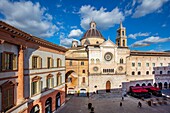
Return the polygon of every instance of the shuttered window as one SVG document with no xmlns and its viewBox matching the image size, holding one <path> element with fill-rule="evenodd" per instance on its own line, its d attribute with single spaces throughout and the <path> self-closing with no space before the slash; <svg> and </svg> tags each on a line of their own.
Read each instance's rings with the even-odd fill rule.
<svg viewBox="0 0 170 113">
<path fill-rule="evenodd" d="M 1 69 L 2 71 L 9 70 L 17 70 L 17 55 L 16 55 L 12 53 L 5 52 L 1 53 L 1 58 L 0 56 L 1 60 Z"/>
<path fill-rule="evenodd" d="M 47 78 L 47 88 L 53 88 L 54 86 L 54 78 Z"/>
<path fill-rule="evenodd" d="M 48 57 L 47 60 L 47 68 L 51 68 L 54 67 L 54 60 L 50 57 Z"/>
<path fill-rule="evenodd" d="M 42 58 L 38 56 L 33 56 L 32 59 L 32 67 L 33 69 L 42 68 Z"/>
<path fill-rule="evenodd" d="M 31 85 L 32 89 L 31 87 L 32 91 L 32 95 L 33 95 L 37 94 L 41 92 L 43 87 L 41 86 L 43 86 L 43 82 L 39 80 L 40 81 L 35 81 L 31 83 L 32 87 Z"/>
</svg>

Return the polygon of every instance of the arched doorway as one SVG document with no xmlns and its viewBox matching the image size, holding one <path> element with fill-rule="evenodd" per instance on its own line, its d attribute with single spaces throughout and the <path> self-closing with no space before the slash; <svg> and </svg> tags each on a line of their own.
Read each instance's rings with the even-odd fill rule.
<svg viewBox="0 0 170 113">
<path fill-rule="evenodd" d="M 31 109 L 30 113 L 40 113 L 39 105 L 38 104 L 36 105 Z"/>
<path fill-rule="evenodd" d="M 76 86 L 78 86 L 78 76 L 76 72 L 72 70 L 71 70 L 67 72 L 65 77 L 67 77 L 65 79 L 67 80 L 65 80 L 67 85 L 66 94 L 74 94 L 76 90 Z"/>
<path fill-rule="evenodd" d="M 136 86 L 140 86 L 140 84 L 136 84 Z"/>
<path fill-rule="evenodd" d="M 154 83 L 154 87 L 157 87 L 157 83 Z"/>
<path fill-rule="evenodd" d="M 56 111 L 60 106 L 61 105 L 60 102 L 61 104 L 60 99 L 61 101 L 60 96 L 60 92 L 58 92 L 56 96 Z"/>
<path fill-rule="evenodd" d="M 152 84 L 150 83 L 148 83 L 148 86 L 152 86 Z"/>
<path fill-rule="evenodd" d="M 45 113 L 52 113 L 52 98 L 50 97 L 46 100 L 45 105 Z"/>
<path fill-rule="evenodd" d="M 143 82 L 142 86 L 146 86 L 145 82 L 144 84 Z"/>
<path fill-rule="evenodd" d="M 168 83 L 166 81 L 164 84 L 164 88 L 168 89 L 166 88 L 168 88 Z"/>
<path fill-rule="evenodd" d="M 106 84 L 106 91 L 107 93 L 110 92 L 111 85 L 110 81 L 107 81 Z"/>
<path fill-rule="evenodd" d="M 159 88 L 162 89 L 162 83 L 160 83 L 162 82 L 158 83 Z"/>
</svg>

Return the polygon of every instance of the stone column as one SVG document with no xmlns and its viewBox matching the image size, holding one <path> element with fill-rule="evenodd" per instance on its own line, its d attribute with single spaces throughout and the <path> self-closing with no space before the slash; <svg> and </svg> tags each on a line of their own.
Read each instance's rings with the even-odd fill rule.
<svg viewBox="0 0 170 113">
<path fill-rule="evenodd" d="M 22 102 L 24 99 L 24 49 L 22 45 L 20 45 L 19 51 L 18 54 L 19 52 L 18 57 L 18 81 L 17 96 L 17 104 L 23 103 Z"/>
</svg>

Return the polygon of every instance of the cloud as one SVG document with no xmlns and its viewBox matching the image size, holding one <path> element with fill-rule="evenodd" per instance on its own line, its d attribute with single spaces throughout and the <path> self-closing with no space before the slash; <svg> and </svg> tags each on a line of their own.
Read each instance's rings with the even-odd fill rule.
<svg viewBox="0 0 170 113">
<path fill-rule="evenodd" d="M 36 3 L 35 4 L 30 1 L 12 2 L 8 0 L 0 0 L 0 13 L 5 17 L 0 19 L 24 31 L 39 37 L 50 37 L 54 35 L 59 29 L 56 25 L 52 23 L 52 19 L 53 19 L 52 15 L 45 13 L 46 9 L 46 8 L 40 6 L 40 5 L 38 2 Z"/>
<path fill-rule="evenodd" d="M 125 10 L 125 16 L 128 16 L 132 14 L 132 9 L 128 10 Z"/>
<path fill-rule="evenodd" d="M 78 26 L 72 26 L 69 28 L 74 29 L 78 28 L 76 27 Z"/>
<path fill-rule="evenodd" d="M 150 33 L 146 33 L 148 32 L 144 33 L 138 32 L 140 33 L 130 34 L 129 33 L 128 38 L 136 39 L 136 37 L 147 36 L 149 36 Z"/>
<path fill-rule="evenodd" d="M 130 47 L 134 47 L 145 46 L 149 46 L 150 44 L 161 43 L 165 42 L 170 41 L 170 37 L 166 38 L 161 38 L 158 36 L 152 36 L 143 40 L 137 41 L 131 45 L 130 46 Z"/>
<path fill-rule="evenodd" d="M 166 24 L 164 24 L 160 27 L 166 27 Z"/>
<path fill-rule="evenodd" d="M 140 2 L 141 4 L 137 7 L 135 13 L 131 16 L 134 18 L 138 18 L 146 15 L 154 12 L 160 9 L 163 5 L 163 4 L 167 2 L 169 0 L 155 0 L 157 1 L 153 0 L 141 0 Z"/>
<path fill-rule="evenodd" d="M 80 8 L 79 12 L 81 16 L 81 27 L 86 30 L 89 28 L 89 24 L 92 19 L 97 23 L 97 27 L 101 30 L 107 29 L 114 26 L 114 24 L 119 24 L 121 19 L 123 21 L 125 18 L 122 12 L 118 10 L 120 9 L 118 8 L 117 7 L 113 9 L 113 10 L 109 12 L 110 11 L 105 11 L 108 9 L 101 7 L 98 11 L 96 8 L 89 5 L 85 5 Z"/>
<path fill-rule="evenodd" d="M 72 38 L 70 38 L 66 37 L 65 33 L 61 33 L 60 36 L 60 45 L 63 46 L 67 47 L 71 47 L 72 43 L 73 40 L 79 41 L 77 42 L 80 43 L 79 40 Z"/>
<path fill-rule="evenodd" d="M 60 4 L 55 5 L 58 7 L 56 8 L 59 8 L 63 6 Z"/>
<path fill-rule="evenodd" d="M 83 33 L 80 29 L 73 29 L 68 36 L 70 38 L 80 37 Z"/>
</svg>

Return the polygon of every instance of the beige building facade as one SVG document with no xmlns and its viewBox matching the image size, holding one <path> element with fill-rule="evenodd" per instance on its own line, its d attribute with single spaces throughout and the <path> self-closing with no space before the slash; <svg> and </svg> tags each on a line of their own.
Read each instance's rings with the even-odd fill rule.
<svg viewBox="0 0 170 113">
<path fill-rule="evenodd" d="M 87 92 L 91 93 L 95 92 L 99 93 L 106 92 L 118 92 L 121 94 L 125 94 L 129 91 L 129 86 L 140 85 L 153 85 L 155 82 L 154 73 L 155 75 L 154 67 L 161 66 L 166 66 L 170 65 L 170 53 L 166 52 L 151 52 L 133 51 L 128 48 L 127 43 L 126 28 L 120 22 L 120 26 L 117 31 L 116 43 L 109 39 L 107 40 L 103 37 L 101 33 L 97 30 L 96 23 L 92 21 L 89 28 L 84 35 L 80 40 L 81 44 L 79 46 L 77 41 L 73 41 L 72 46 L 66 53 L 66 79 L 68 80 L 67 89 L 67 93 L 73 92 L 71 93 L 78 92 Z M 80 62 L 84 62 L 85 65 L 81 65 Z M 82 73 L 82 70 L 85 70 L 85 73 Z M 76 78 L 76 82 L 73 80 L 73 78 Z M 81 85 L 85 83 L 85 86 Z M 69 64 L 72 62 L 72 65 Z"/>
</svg>

